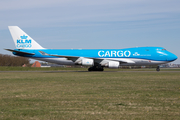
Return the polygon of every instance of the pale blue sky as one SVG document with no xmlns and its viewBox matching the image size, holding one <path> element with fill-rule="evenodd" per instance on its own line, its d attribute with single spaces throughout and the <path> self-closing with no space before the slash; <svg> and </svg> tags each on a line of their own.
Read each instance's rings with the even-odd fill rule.
<svg viewBox="0 0 180 120">
<path fill-rule="evenodd" d="M 169 51 L 175 54 L 180 58 L 180 15 L 180 1 L 178 0 L 115 0 L 30 0 L 26 1 L 22 0 L 2 0 L 0 3 L 0 54 L 12 54 L 9 52 L 2 49 L 5 48 L 15 48 L 13 41 L 7 26 L 11 26 L 13 25 L 18 26 L 22 29 L 41 45 L 46 48 L 126 48 L 140 46 L 138 47 L 147 46 L 157 46 L 166 48 Z M 180 63 L 180 59 L 178 59 L 173 63 Z"/>
</svg>

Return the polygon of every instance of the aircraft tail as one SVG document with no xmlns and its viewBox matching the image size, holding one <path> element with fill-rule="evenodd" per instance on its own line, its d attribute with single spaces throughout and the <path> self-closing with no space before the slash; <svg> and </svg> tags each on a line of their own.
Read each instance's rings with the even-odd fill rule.
<svg viewBox="0 0 180 120">
<path fill-rule="evenodd" d="M 40 45 L 27 34 L 17 26 L 8 26 L 12 37 L 14 41 L 15 45 L 17 49 L 45 49 Z"/>
</svg>

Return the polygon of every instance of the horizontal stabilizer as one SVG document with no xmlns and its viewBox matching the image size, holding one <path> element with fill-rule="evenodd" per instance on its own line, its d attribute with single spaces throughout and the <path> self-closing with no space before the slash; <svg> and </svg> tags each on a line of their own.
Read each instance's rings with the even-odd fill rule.
<svg viewBox="0 0 180 120">
<path fill-rule="evenodd" d="M 31 53 L 19 51 L 10 49 L 5 49 L 5 50 L 18 53 L 22 54 L 31 55 L 35 55 L 35 53 Z"/>
</svg>

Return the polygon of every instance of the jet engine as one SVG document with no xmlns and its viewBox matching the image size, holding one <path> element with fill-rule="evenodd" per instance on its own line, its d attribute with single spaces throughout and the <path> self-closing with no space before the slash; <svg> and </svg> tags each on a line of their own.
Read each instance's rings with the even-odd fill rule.
<svg viewBox="0 0 180 120">
<path fill-rule="evenodd" d="M 94 60 L 92 59 L 82 59 L 82 65 L 93 65 L 94 64 Z"/>
<path fill-rule="evenodd" d="M 79 65 L 85 65 L 90 66 L 94 65 L 94 60 L 93 59 L 83 58 L 78 60 L 75 62 L 75 63 Z"/>
<path fill-rule="evenodd" d="M 109 61 L 108 64 L 109 69 L 110 68 L 114 68 L 115 69 L 119 68 L 120 64 L 119 62 L 113 61 Z"/>
</svg>

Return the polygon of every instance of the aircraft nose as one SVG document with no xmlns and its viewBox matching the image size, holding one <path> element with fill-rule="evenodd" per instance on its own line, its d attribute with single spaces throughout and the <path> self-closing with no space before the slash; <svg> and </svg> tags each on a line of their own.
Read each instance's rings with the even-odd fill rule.
<svg viewBox="0 0 180 120">
<path fill-rule="evenodd" d="M 175 54 L 171 53 L 170 53 L 167 58 L 167 61 L 174 61 L 178 58 Z"/>
</svg>

